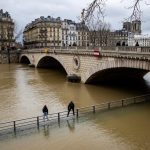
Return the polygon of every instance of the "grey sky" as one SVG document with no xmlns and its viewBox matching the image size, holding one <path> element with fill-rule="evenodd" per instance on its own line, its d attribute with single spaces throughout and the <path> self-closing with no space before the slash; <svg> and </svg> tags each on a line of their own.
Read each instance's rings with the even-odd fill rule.
<svg viewBox="0 0 150 150">
<path fill-rule="evenodd" d="M 75 20 L 77 23 L 78 19 L 77 19 L 79 15 L 80 17 L 81 10 L 86 7 L 87 7 L 90 2 L 92 2 L 92 0 L 0 0 L 0 9 L 3 9 L 4 11 L 8 11 L 17 24 L 18 28 L 23 29 L 25 25 L 29 23 L 33 20 L 41 16 L 45 16 L 46 17 L 49 15 L 54 17 L 58 17 L 59 16 L 63 19 L 65 18 Z M 107 0 L 107 5 L 105 13 L 106 14 L 106 18 L 105 18 L 107 22 L 110 22 L 112 29 L 121 29 L 122 27 L 122 21 L 130 15 L 130 10 L 126 9 L 127 7 L 132 5 L 132 0 Z M 150 14 L 149 16 L 150 10 L 150 5 L 146 6 L 143 1 L 141 8 L 143 9 L 143 13 L 142 20 L 143 20 L 142 25 L 142 30 L 145 35 L 147 33 L 150 34 Z M 150 0 L 147 0 L 148 3 Z"/>
</svg>

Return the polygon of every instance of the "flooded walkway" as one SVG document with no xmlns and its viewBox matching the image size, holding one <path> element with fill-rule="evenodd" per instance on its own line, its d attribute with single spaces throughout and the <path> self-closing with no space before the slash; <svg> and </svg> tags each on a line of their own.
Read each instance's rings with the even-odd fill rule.
<svg viewBox="0 0 150 150">
<path fill-rule="evenodd" d="M 41 126 L 39 130 L 36 128 L 31 128 L 27 130 L 18 131 L 16 134 L 12 134 L 8 136 L 4 136 L 0 138 L 0 146 L 2 150 L 15 150 L 19 148 L 23 150 L 36 150 L 47 149 L 68 150 L 73 149 L 71 150 L 83 149 L 90 150 L 92 149 L 97 150 L 101 149 L 106 150 L 138 150 L 136 149 L 145 150 L 149 150 L 150 145 L 149 140 L 150 142 L 150 133 L 149 128 L 150 124 L 149 117 L 149 111 L 150 103 L 142 104 L 138 105 L 134 105 L 124 108 L 114 109 L 106 112 L 88 115 L 78 118 L 80 119 L 70 118 L 70 119 L 54 125 L 48 124 Z"/>
</svg>

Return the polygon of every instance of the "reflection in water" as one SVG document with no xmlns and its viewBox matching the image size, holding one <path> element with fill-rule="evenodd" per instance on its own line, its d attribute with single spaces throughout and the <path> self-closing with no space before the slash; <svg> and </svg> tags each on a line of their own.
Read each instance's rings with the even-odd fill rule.
<svg viewBox="0 0 150 150">
<path fill-rule="evenodd" d="M 0 122 L 35 116 L 42 115 L 42 109 L 45 104 L 47 105 L 50 113 L 59 112 L 67 109 L 68 104 L 72 99 L 75 103 L 76 108 L 81 107 L 98 104 L 111 100 L 116 100 L 133 96 L 144 94 L 149 92 L 149 75 L 145 75 L 146 82 L 143 80 L 134 82 L 126 81 L 124 85 L 109 84 L 101 85 L 90 85 L 78 84 L 66 82 L 65 74 L 57 71 L 51 70 L 29 68 L 27 66 L 17 65 L 0 65 L 0 117 Z M 91 150 L 92 149 L 97 150 L 101 149 L 106 150 L 134 150 L 138 149 L 145 150 L 149 148 L 150 134 L 148 129 L 150 125 L 149 116 L 150 113 L 149 104 L 139 105 L 128 107 L 122 109 L 114 110 L 100 114 L 91 115 L 76 120 L 75 118 L 68 120 L 63 124 L 60 121 L 60 124 L 55 126 L 47 125 L 40 127 L 40 129 L 29 130 L 18 132 L 10 138 L 4 140 L 4 138 L 0 138 L 0 146 L 2 150 L 15 150 L 20 148 L 24 150 L 28 149 L 32 150 L 51 149 L 61 150 L 72 149 L 72 150 L 81 149 Z"/>
<path fill-rule="evenodd" d="M 49 127 L 50 129 L 49 125 L 45 125 L 43 126 L 44 128 L 44 136 L 48 138 L 50 133 L 49 132 Z"/>
<path fill-rule="evenodd" d="M 75 128 L 75 118 L 71 119 L 73 120 L 67 120 L 67 124 L 70 131 L 73 132 L 74 132 Z"/>
</svg>

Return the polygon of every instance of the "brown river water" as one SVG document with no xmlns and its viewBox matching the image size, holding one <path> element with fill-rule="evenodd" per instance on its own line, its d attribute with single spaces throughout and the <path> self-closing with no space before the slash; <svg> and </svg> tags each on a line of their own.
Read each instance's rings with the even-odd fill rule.
<svg viewBox="0 0 150 150">
<path fill-rule="evenodd" d="M 44 69 L 39 69 L 31 68 L 25 65 L 15 64 L 8 65 L 8 64 L 0 65 L 0 122 L 8 121 L 42 115 L 42 107 L 46 104 L 49 109 L 49 113 L 53 113 L 67 110 L 67 105 L 70 100 L 74 101 L 76 107 L 82 107 L 100 104 L 104 102 L 112 101 L 135 96 L 145 94 L 150 92 L 150 74 L 146 75 L 144 80 L 137 82 L 127 82 L 127 84 L 86 85 L 81 83 L 71 83 L 66 81 L 66 76 L 63 72 L 54 70 Z M 102 150 L 150 150 L 150 121 L 149 117 L 150 113 L 150 103 L 141 104 L 112 110 L 100 113 L 92 114 L 87 115 L 78 119 L 73 118 L 58 125 L 58 124 L 52 126 L 48 125 L 43 126 L 38 131 L 35 129 L 23 131 L 13 136 L 9 137 L 0 135 L 0 150 L 46 150 L 50 149 L 59 150 Z"/>
</svg>

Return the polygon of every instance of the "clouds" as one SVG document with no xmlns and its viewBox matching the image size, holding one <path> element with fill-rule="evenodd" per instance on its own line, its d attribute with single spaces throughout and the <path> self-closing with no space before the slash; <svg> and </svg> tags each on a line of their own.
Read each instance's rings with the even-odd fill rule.
<svg viewBox="0 0 150 150">
<path fill-rule="evenodd" d="M 87 0 L 79 0 L 75 1 L 69 0 L 25 0 L 27 1 L 21 0 L 8 0 L 4 1 L 0 1 L 0 5 L 1 9 L 4 9 L 4 11 L 8 11 L 17 24 L 21 27 L 23 27 L 28 23 L 37 18 L 41 16 L 45 16 L 45 17 L 49 15 L 54 17 L 58 17 L 59 16 L 63 18 L 74 19 L 72 20 L 77 20 L 77 16 L 79 16 L 82 8 L 86 6 Z"/>
<path fill-rule="evenodd" d="M 71 19 L 77 21 L 78 21 L 77 17 L 80 16 L 81 10 L 87 6 L 93 0 L 24 0 L 1 0 L 0 3 L 0 9 L 3 9 L 4 11 L 8 11 L 19 27 L 20 28 L 24 28 L 25 25 L 29 23 L 33 20 L 41 16 L 45 16 L 45 17 L 49 15 L 54 17 L 58 17 L 59 16 L 64 19 L 65 18 Z M 129 4 L 129 0 L 124 0 L 121 4 L 121 0 L 107 0 L 106 15 L 106 21 L 110 23 L 113 29 L 118 29 L 122 27 L 122 21 L 129 16 L 131 12 L 127 9 L 125 9 L 125 7 L 127 8 Z M 149 18 L 150 9 L 149 11 L 150 6 L 146 6 L 142 3 L 143 15 L 143 21 L 144 19 L 143 26 L 143 30 L 145 27 L 145 30 L 143 31 L 150 32 L 150 25 L 149 27 L 150 21 L 150 16 Z"/>
</svg>

